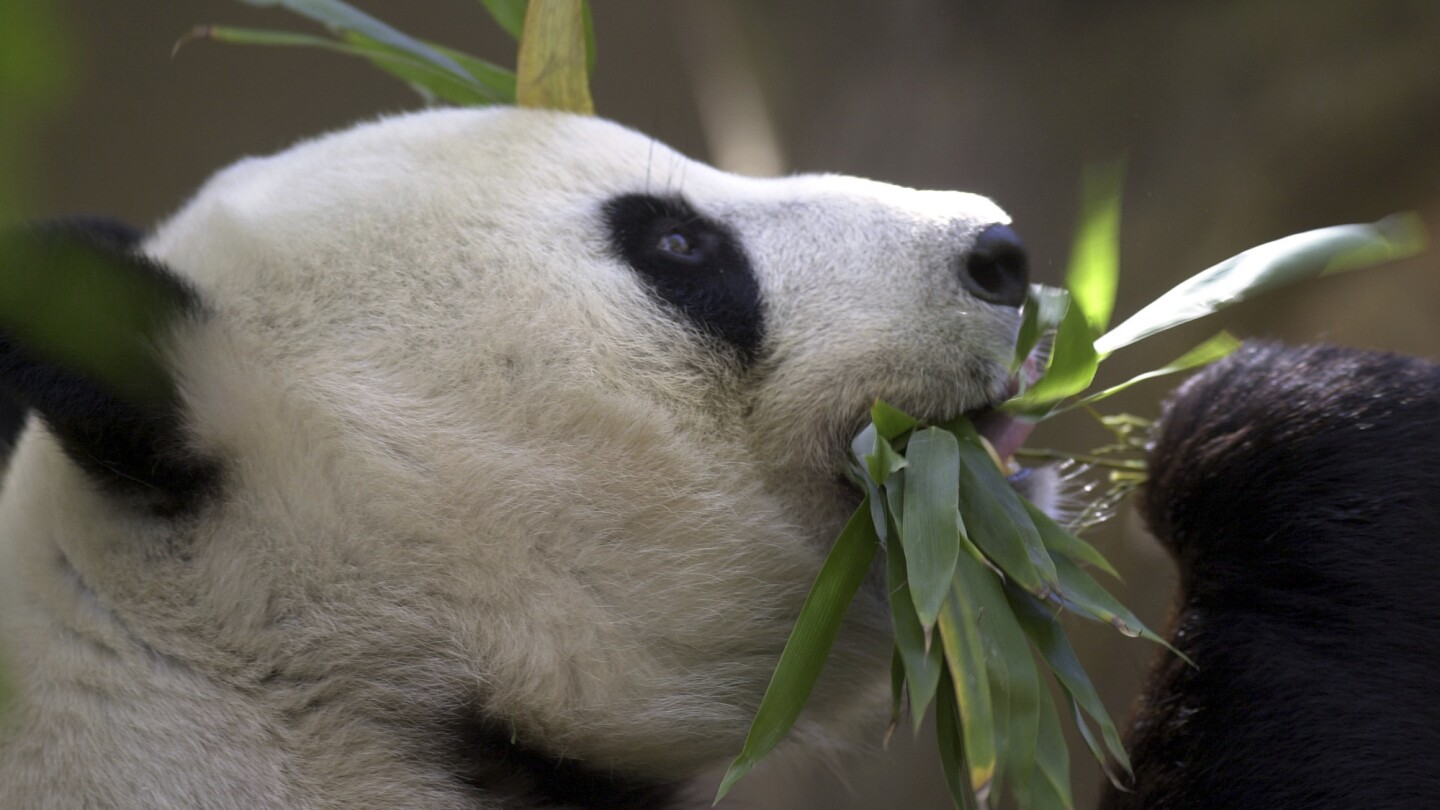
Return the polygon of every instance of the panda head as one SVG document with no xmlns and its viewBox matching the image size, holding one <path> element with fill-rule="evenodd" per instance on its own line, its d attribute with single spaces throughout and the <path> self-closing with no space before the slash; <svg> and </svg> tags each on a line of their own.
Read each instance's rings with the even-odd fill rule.
<svg viewBox="0 0 1440 810">
<path fill-rule="evenodd" d="M 645 778 L 683 776 L 737 749 L 796 613 L 836 531 L 858 500 L 842 477 L 846 446 L 877 397 L 922 417 L 946 418 L 1002 399 L 1026 281 L 1024 255 L 1000 208 L 975 194 L 911 190 L 837 175 L 755 179 L 723 174 L 610 122 L 538 111 L 432 111 L 361 126 L 221 171 L 183 210 L 143 241 L 86 227 L 55 236 L 123 257 L 133 274 L 165 292 L 169 316 L 145 340 L 166 380 L 166 397 L 140 404 L 10 338 L 2 373 L 47 426 L 21 438 L 0 508 L 0 532 L 58 553 L 32 556 L 39 576 L 56 566 L 123 617 L 134 644 L 245 688 L 292 720 L 295 745 L 323 748 L 344 732 L 352 757 L 466 760 L 467 752 L 510 744 Z M 884 594 L 862 592 L 798 733 L 813 740 L 869 711 L 889 657 Z M 89 392 L 78 400 L 54 394 L 57 385 Z M 388 739 L 386 751 L 363 743 L 371 732 Z"/>
</svg>

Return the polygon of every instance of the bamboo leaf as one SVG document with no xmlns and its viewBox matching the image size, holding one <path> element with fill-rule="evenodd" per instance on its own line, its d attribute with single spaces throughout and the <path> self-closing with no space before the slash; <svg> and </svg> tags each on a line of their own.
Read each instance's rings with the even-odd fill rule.
<svg viewBox="0 0 1440 810">
<path fill-rule="evenodd" d="M 918 420 L 906 413 L 880 400 L 876 400 L 871 409 L 871 419 L 878 432 L 886 439 L 892 441 L 913 429 L 918 425 Z"/>
<path fill-rule="evenodd" d="M 965 517 L 965 535 L 1007 576 L 1027 591 L 1044 598 L 1054 589 L 1057 583 L 1054 566 L 1021 499 L 992 461 L 969 419 L 961 418 L 945 426 L 955 432 L 961 461 L 959 502 L 961 514 Z M 918 471 L 907 480 L 913 489 L 922 473 Z"/>
<path fill-rule="evenodd" d="M 528 7 L 528 0 L 480 0 L 499 25 L 517 41 L 521 40 Z M 584 24 L 586 52 L 587 75 L 594 76 L 597 53 L 592 13 L 589 3 L 584 3 Z"/>
<path fill-rule="evenodd" d="M 1118 159 L 1098 166 L 1087 166 L 1083 175 L 1080 225 L 1074 241 L 1066 281 L 1073 300 L 1083 313 L 1093 332 L 1098 335 L 1107 326 L 1114 307 L 1119 277 L 1119 237 L 1124 161 Z"/>
<path fill-rule="evenodd" d="M 89 243 L 84 235 L 63 226 L 52 225 L 0 231 L 0 327 L 6 340 L 4 351 L 17 344 L 62 368 L 96 381 L 126 403 L 146 410 L 175 396 L 173 379 L 157 351 L 169 330 L 184 317 L 188 303 L 185 291 L 177 285 L 162 283 L 143 269 L 141 259 L 108 251 Z"/>
<path fill-rule="evenodd" d="M 741 752 L 727 770 L 716 796 L 717 802 L 761 759 L 778 744 L 797 719 L 823 667 L 824 662 L 841 626 L 846 610 L 870 567 L 879 543 L 867 503 L 861 506 L 850 519 L 826 559 L 807 597 L 754 719 Z"/>
<path fill-rule="evenodd" d="M 951 588 L 950 595 L 942 607 L 937 621 L 949 676 L 961 717 L 961 734 L 968 766 L 969 785 L 975 794 L 983 797 L 990 790 L 996 771 L 996 754 L 993 707 L 977 608 L 968 599 Z"/>
<path fill-rule="evenodd" d="M 934 697 L 944 666 L 940 645 L 927 645 L 926 631 L 916 613 L 906 578 L 907 569 L 902 543 L 890 542 L 885 545 L 887 564 L 887 580 L 896 651 L 901 661 L 909 690 L 912 721 L 917 732 Z"/>
<path fill-rule="evenodd" d="M 1081 563 L 1093 565 L 1115 578 L 1120 579 L 1118 572 L 1104 556 L 1090 544 L 1062 527 L 1037 507 L 1027 501 L 1024 505 L 1041 538 L 1042 543 L 1051 554 L 1051 559 L 1059 565 L 1058 557 L 1063 557 Z"/>
<path fill-rule="evenodd" d="M 867 469 L 873 481 L 880 483 L 887 483 L 893 474 L 906 467 L 908 463 L 905 457 L 896 452 L 890 443 L 884 436 L 877 433 L 874 437 L 874 451 L 865 457 Z"/>
<path fill-rule="evenodd" d="M 906 706 L 906 671 L 898 645 L 892 649 L 891 675 L 892 699 L 890 722 L 885 735 L 884 743 L 887 748 L 889 740 L 894 729 L 898 726 Z"/>
<path fill-rule="evenodd" d="M 1094 687 L 1077 658 L 1057 618 L 1046 609 L 1045 605 L 1030 595 L 1010 587 L 1006 593 L 1013 610 L 1026 634 L 1044 659 L 1065 691 L 1085 713 L 1099 725 L 1109 754 L 1130 774 L 1132 769 L 1117 730 Z M 1104 754 L 1097 749 L 1097 758 L 1104 764 Z M 1088 728 L 1081 727 L 1082 735 L 1090 735 Z"/>
<path fill-rule="evenodd" d="M 943 677 L 942 687 L 937 695 L 936 730 L 943 775 L 956 806 L 962 810 L 978 810 L 978 803 L 975 794 L 965 777 L 970 771 L 964 746 L 961 715 L 955 696 L 955 688 L 947 672 Z"/>
<path fill-rule="evenodd" d="M 1416 213 L 1395 215 L 1375 223 L 1335 226 L 1292 235 L 1249 249 L 1182 282 L 1097 340 L 1094 347 L 1103 355 L 1173 327 L 1204 316 L 1258 294 L 1294 282 L 1370 266 L 1419 253 L 1425 245 L 1424 227 Z"/>
<path fill-rule="evenodd" d="M 1056 331 L 1070 305 L 1070 293 L 1064 289 L 1036 284 L 1031 284 L 1017 341 L 1013 364 L 1013 368 L 1019 370 L 1030 356 L 1043 337 Z M 1022 378 L 1022 384 L 1028 382 Z"/>
<path fill-rule="evenodd" d="M 916 431 L 911 437 L 906 451 L 907 471 L 900 528 L 907 566 L 907 579 L 916 611 L 923 626 L 932 627 L 949 590 L 959 552 L 960 515 L 957 503 L 961 472 L 960 450 L 955 435 L 933 427 Z"/>
<path fill-rule="evenodd" d="M 598 55 L 592 12 L 588 0 L 583 1 L 583 22 L 584 30 L 587 78 L 594 75 Z"/>
<path fill-rule="evenodd" d="M 427 92 L 442 101 L 466 107 L 479 107 L 486 104 L 512 104 L 516 98 L 516 76 L 490 63 L 454 50 L 432 47 L 446 53 L 467 71 L 471 79 L 462 81 L 432 65 L 407 58 L 403 52 L 356 32 L 345 32 L 340 35 L 348 45 L 359 50 L 375 66 L 415 87 L 423 95 Z"/>
<path fill-rule="evenodd" d="M 443 49 L 473 74 L 468 81 L 431 64 L 416 59 L 407 53 L 382 44 L 354 32 L 341 32 L 342 41 L 293 32 L 218 26 L 203 26 L 195 29 L 185 39 L 207 39 L 230 44 L 315 48 L 365 59 L 378 68 L 404 81 L 428 100 L 438 100 L 464 106 L 514 102 L 514 76 L 502 69 L 476 58 Z"/>
<path fill-rule="evenodd" d="M 516 78 L 514 73 L 493 63 L 450 48 L 430 43 L 432 47 L 452 58 L 465 69 L 479 86 L 479 90 L 491 103 L 504 104 L 513 104 L 515 98 Z M 376 48 L 384 49 L 389 47 L 376 42 L 361 34 L 349 31 L 345 36 L 347 41 L 359 44 L 368 44 Z"/>
<path fill-rule="evenodd" d="M 1162 646 L 1194 667 L 1194 662 L 1146 626 L 1140 619 L 1073 562 L 1062 557 L 1056 563 L 1060 578 L 1059 597 L 1066 608 L 1079 615 L 1109 624 L 1124 635 L 1144 638 Z"/>
<path fill-rule="evenodd" d="M 430 64 L 463 80 L 471 79 L 470 75 L 455 60 L 428 44 L 395 29 L 382 21 L 338 0 L 240 0 L 250 5 L 258 7 L 281 7 L 319 23 L 336 32 L 352 31 L 406 53 L 422 62 Z"/>
<path fill-rule="evenodd" d="M 1039 675 L 1022 629 L 1012 614 L 999 579 L 979 558 L 976 549 L 974 554 L 962 554 L 956 570 L 955 592 L 966 596 L 976 607 L 993 708 L 997 756 L 997 770 L 991 794 L 998 797 L 1003 783 L 1010 785 L 1021 807 L 1026 807 L 1039 730 Z"/>
<path fill-rule="evenodd" d="M 1030 784 L 1031 810 L 1073 810 L 1074 804 L 1071 792 L 1069 769 L 1069 756 L 1061 728 L 1058 714 L 1049 690 L 1043 687 L 1039 689 L 1039 729 L 1035 764 Z"/>
<path fill-rule="evenodd" d="M 1227 331 L 1223 331 L 1193 348 L 1166 366 L 1136 376 L 1129 380 L 1096 393 L 1058 410 L 1057 414 L 1074 408 L 1093 404 L 1123 391 L 1137 383 L 1194 369 L 1222 359 L 1238 349 L 1244 343 Z"/>
<path fill-rule="evenodd" d="M 514 39 L 518 41 L 522 36 L 528 4 L 528 0 L 479 0 L 498 24 Z"/>
<path fill-rule="evenodd" d="M 852 478 L 868 493 L 872 521 L 876 531 L 882 542 L 888 542 L 891 519 L 886 517 L 884 496 L 880 485 L 896 475 L 905 462 L 877 432 L 875 424 L 866 426 L 852 441 L 851 448 L 853 465 Z M 893 482 L 897 490 L 903 489 L 903 479 L 896 477 Z M 899 465 L 892 471 L 888 465 L 893 463 Z M 877 455 L 885 454 L 888 448 L 888 454 L 877 461 Z"/>
<path fill-rule="evenodd" d="M 1104 748 L 1096 737 L 1087 717 L 1082 713 L 1074 695 L 1067 690 L 1062 690 L 1071 711 L 1072 719 L 1082 739 L 1110 782 L 1118 788 L 1123 788 L 1123 783 L 1110 767 Z"/>
<path fill-rule="evenodd" d="M 517 76 L 517 102 L 520 106 L 551 109 L 594 115 L 594 106 L 589 92 L 586 12 L 583 0 L 534 0 L 528 7 L 524 31 L 520 41 Z"/>
<path fill-rule="evenodd" d="M 1023 394 L 1007 403 L 1008 409 L 1030 414 L 1043 414 L 1049 411 L 1054 403 L 1080 392 L 1089 387 L 1094 378 L 1100 359 L 1095 349 L 1094 335 L 1083 312 L 1071 302 L 1060 322 L 1045 374 Z"/>
<path fill-rule="evenodd" d="M 891 479 L 885 488 L 885 506 L 896 528 L 896 538 L 903 536 L 904 529 L 900 522 L 904 514 L 904 490 L 906 478 L 904 469 L 893 472 Z"/>
</svg>

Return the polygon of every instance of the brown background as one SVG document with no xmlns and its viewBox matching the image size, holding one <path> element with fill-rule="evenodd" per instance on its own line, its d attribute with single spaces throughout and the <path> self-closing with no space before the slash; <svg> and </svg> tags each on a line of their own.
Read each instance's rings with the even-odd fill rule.
<svg viewBox="0 0 1440 810">
<path fill-rule="evenodd" d="M 1429 0 L 1214 0 L 1181 4 L 1026 0 L 594 0 L 600 55 L 594 91 L 599 110 L 695 156 L 740 169 L 847 172 L 907 185 L 971 190 L 991 195 L 1012 213 L 1029 244 L 1039 280 L 1058 282 L 1066 258 L 1082 165 L 1121 154 L 1129 157 L 1122 244 L 1125 278 L 1117 315 L 1123 316 L 1179 279 L 1252 244 L 1303 229 L 1415 209 L 1440 233 L 1440 4 Z M 418 104 L 409 90 L 360 64 L 329 54 L 191 44 L 171 58 L 171 45 L 196 22 L 303 28 L 288 15 L 223 0 L 62 0 L 78 63 L 67 104 L 43 128 L 28 169 L 30 214 L 101 212 L 149 225 L 176 208 L 210 172 L 246 154 L 273 152 L 300 137 Z M 1329 279 L 1240 307 L 1223 321 L 1242 336 L 1333 342 L 1440 357 L 1440 278 L 1434 254 L 1376 272 Z M 939 808 L 947 806 L 925 742 L 823 762 L 776 765 L 738 790 L 728 806 L 755 808 Z M 414 34 L 510 63 L 514 49 L 473 0 L 375 1 L 360 5 Z M 1169 564 L 1126 512 L 1097 537 L 1128 579 L 1119 594 L 1154 623 L 1162 623 L 1174 580 Z M 1124 716 L 1154 649 L 1096 628 L 1076 626 L 1083 654 L 1114 713 Z M 1169 359 L 1220 327 L 1210 321 L 1113 358 L 1101 375 L 1111 382 Z M 1048 429 L 1055 442 L 1080 450 L 1099 440 L 1081 418 Z M 1076 752 L 1077 805 L 1090 806 L 1098 773 Z M 1115 407 L 1153 415 L 1161 387 L 1149 387 Z"/>
</svg>

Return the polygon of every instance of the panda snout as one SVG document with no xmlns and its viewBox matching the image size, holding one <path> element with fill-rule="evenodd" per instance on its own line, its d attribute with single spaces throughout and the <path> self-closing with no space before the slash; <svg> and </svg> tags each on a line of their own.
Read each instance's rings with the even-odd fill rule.
<svg viewBox="0 0 1440 810">
<path fill-rule="evenodd" d="M 1026 300 L 1028 287 L 1028 262 L 1023 243 L 1011 228 L 1005 225 L 996 224 L 987 227 L 978 235 L 969 251 L 960 258 L 957 270 L 963 285 L 974 296 L 989 303 L 1011 307 L 1021 307 Z"/>
</svg>

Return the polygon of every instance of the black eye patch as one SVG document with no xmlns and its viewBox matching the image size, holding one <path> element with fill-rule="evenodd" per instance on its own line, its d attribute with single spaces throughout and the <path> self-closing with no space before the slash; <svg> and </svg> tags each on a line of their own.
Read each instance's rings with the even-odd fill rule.
<svg viewBox="0 0 1440 810">
<path fill-rule="evenodd" d="M 758 282 L 745 252 L 731 230 L 700 215 L 681 198 L 630 194 L 612 199 L 604 205 L 604 216 L 616 254 L 629 264 L 659 300 L 673 307 L 702 331 L 734 347 L 748 363 L 758 354 L 763 338 L 763 319 Z"/>
</svg>

